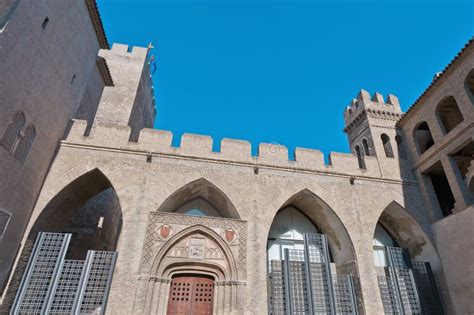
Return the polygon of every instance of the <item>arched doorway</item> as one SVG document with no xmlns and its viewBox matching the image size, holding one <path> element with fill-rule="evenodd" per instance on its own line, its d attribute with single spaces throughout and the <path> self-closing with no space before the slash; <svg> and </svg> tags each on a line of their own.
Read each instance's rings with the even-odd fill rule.
<svg viewBox="0 0 474 315">
<path fill-rule="evenodd" d="M 429 239 L 418 224 L 408 212 L 396 202 L 392 202 L 385 208 L 376 225 L 373 240 L 373 247 L 374 263 L 377 273 L 380 292 L 385 313 L 444 314 L 441 305 L 432 268 L 438 269 L 440 267 L 438 257 Z"/>
<path fill-rule="evenodd" d="M 333 210 L 322 200 L 308 190 L 304 190 L 291 197 L 280 209 L 274 218 L 269 232 L 267 245 L 269 310 L 271 314 L 289 313 L 329 313 L 344 312 L 355 313 L 362 308 L 361 294 L 353 280 L 358 277 L 353 246 L 349 236 L 342 223 Z"/>
<path fill-rule="evenodd" d="M 137 296 L 146 296 L 143 302 L 143 312 L 157 314 L 216 314 L 243 313 L 245 306 L 246 254 L 247 227 L 245 221 L 241 221 L 235 207 L 223 191 L 206 179 L 198 179 L 178 189 L 163 201 L 157 212 L 150 213 L 145 237 L 140 272 L 143 276 Z"/>
</svg>

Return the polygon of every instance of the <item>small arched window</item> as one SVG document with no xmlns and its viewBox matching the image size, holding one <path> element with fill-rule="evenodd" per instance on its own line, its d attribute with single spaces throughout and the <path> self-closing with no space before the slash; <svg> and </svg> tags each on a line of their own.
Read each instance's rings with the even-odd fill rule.
<svg viewBox="0 0 474 315">
<path fill-rule="evenodd" d="M 355 148 L 355 152 L 357 157 L 359 168 L 364 169 L 366 169 L 365 160 L 364 162 L 364 157 L 358 144 L 357 146 L 356 144 Z"/>
<path fill-rule="evenodd" d="M 12 120 L 8 126 L 1 140 L 0 139 L 0 144 L 5 150 L 11 154 L 13 151 L 15 146 L 19 139 L 20 135 L 20 131 L 23 127 L 25 123 L 25 118 L 23 113 L 19 112 L 14 115 Z"/>
<path fill-rule="evenodd" d="M 18 162 L 23 163 L 26 159 L 27 156 L 31 148 L 32 142 L 33 142 L 36 135 L 35 129 L 33 125 L 29 125 L 26 129 L 17 146 L 14 151 L 13 156 Z"/>
<path fill-rule="evenodd" d="M 472 69 L 466 78 L 465 82 L 465 86 L 466 92 L 467 92 L 472 104 L 474 104 L 474 69 Z"/>
<path fill-rule="evenodd" d="M 398 135 L 396 135 L 395 139 L 397 144 L 398 154 L 399 158 L 402 159 L 407 159 L 407 155 L 406 153 L 405 146 L 404 146 L 402 137 Z"/>
<path fill-rule="evenodd" d="M 364 153 L 366 156 L 370 156 L 370 154 L 368 140 L 364 138 L 362 141 L 364 152 Z"/>
<path fill-rule="evenodd" d="M 394 157 L 393 150 L 391 145 L 391 141 L 388 135 L 384 134 L 382 134 L 381 137 L 386 157 L 391 158 L 393 158 Z"/>
<path fill-rule="evenodd" d="M 414 141 L 417 148 L 419 154 L 423 153 L 434 145 L 434 141 L 432 137 L 430 129 L 427 123 L 425 122 L 421 122 L 415 129 L 413 135 Z"/>
<path fill-rule="evenodd" d="M 453 96 L 449 96 L 439 103 L 437 110 L 437 114 L 442 125 L 444 129 L 445 133 L 448 133 L 463 121 L 463 116 L 459 109 L 457 102 Z"/>
</svg>

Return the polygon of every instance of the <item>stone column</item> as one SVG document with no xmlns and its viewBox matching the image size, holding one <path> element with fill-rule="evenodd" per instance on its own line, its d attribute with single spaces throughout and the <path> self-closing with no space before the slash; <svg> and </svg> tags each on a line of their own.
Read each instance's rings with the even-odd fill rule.
<svg viewBox="0 0 474 315">
<path fill-rule="evenodd" d="M 455 200 L 455 206 L 452 213 L 455 213 L 461 211 L 467 208 L 472 202 L 472 197 L 464 181 L 457 165 L 454 159 L 448 155 L 441 159 L 442 165 L 450 186 L 452 192 Z"/>
</svg>

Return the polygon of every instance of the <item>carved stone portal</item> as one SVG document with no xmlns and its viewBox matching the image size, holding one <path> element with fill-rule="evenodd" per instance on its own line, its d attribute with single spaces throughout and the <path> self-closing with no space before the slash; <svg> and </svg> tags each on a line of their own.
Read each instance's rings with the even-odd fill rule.
<svg viewBox="0 0 474 315">
<path fill-rule="evenodd" d="M 141 258 L 139 287 L 135 298 L 137 306 L 141 304 L 136 311 L 141 314 L 165 314 L 167 310 L 170 286 L 172 279 L 181 275 L 202 275 L 212 278 L 215 286 L 213 304 L 213 314 L 243 314 L 245 305 L 247 233 L 247 226 L 245 221 L 232 219 L 191 216 L 172 213 L 153 212 L 149 216 Z"/>
</svg>

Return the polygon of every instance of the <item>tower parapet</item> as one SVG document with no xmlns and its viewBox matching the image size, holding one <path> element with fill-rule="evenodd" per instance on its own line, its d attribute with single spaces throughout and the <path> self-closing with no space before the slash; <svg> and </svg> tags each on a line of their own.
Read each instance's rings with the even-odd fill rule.
<svg viewBox="0 0 474 315">
<path fill-rule="evenodd" d="M 361 89 L 356 98 L 353 99 L 347 107 L 344 113 L 345 127 L 344 131 L 347 132 L 352 128 L 357 125 L 357 123 L 365 115 L 378 116 L 381 118 L 390 118 L 398 120 L 402 117 L 402 112 L 398 98 L 392 94 L 388 94 L 386 101 L 381 93 L 375 92 L 372 98 L 368 91 Z"/>
</svg>

